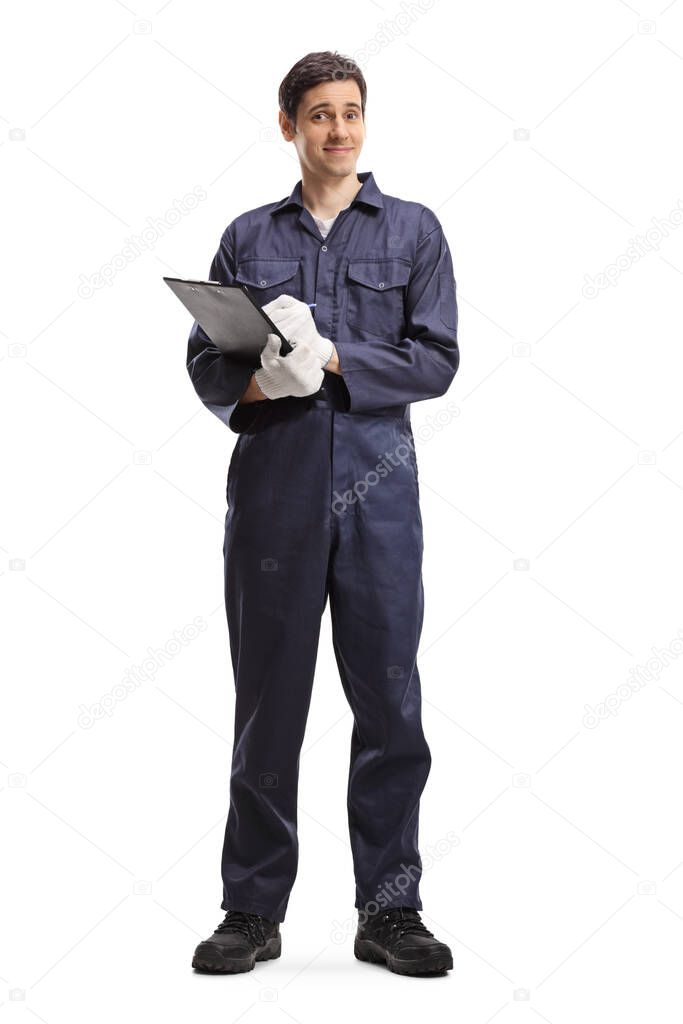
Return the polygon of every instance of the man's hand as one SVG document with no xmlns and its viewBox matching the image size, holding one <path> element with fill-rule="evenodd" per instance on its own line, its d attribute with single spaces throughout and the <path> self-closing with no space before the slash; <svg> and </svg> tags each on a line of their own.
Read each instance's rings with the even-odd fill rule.
<svg viewBox="0 0 683 1024">
<path fill-rule="evenodd" d="M 262 307 L 265 312 L 294 348 L 302 343 L 308 346 L 314 353 L 318 359 L 321 366 L 325 367 L 334 353 L 334 345 L 330 340 L 322 337 L 317 330 L 310 309 L 307 304 L 284 293 Z"/>
<path fill-rule="evenodd" d="M 281 342 L 277 335 L 269 333 L 266 345 L 261 353 L 261 368 L 257 369 L 253 376 L 259 388 L 270 400 L 288 396 L 303 397 L 316 393 L 320 389 L 324 376 L 319 360 L 306 344 L 300 342 L 286 357 L 279 354 Z"/>
</svg>

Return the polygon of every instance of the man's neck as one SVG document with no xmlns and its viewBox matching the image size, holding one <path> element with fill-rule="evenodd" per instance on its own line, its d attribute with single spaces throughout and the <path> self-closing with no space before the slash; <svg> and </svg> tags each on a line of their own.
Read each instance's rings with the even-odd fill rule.
<svg viewBox="0 0 683 1024">
<path fill-rule="evenodd" d="M 325 179 L 307 176 L 302 170 L 302 201 L 304 205 L 314 217 L 324 220 L 334 217 L 343 209 L 349 206 L 361 188 L 363 183 L 359 180 L 355 172 L 343 178 Z"/>
</svg>

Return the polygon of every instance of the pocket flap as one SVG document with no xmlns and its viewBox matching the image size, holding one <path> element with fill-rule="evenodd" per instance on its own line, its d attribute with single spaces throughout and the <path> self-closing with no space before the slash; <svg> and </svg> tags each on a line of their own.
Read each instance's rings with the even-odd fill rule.
<svg viewBox="0 0 683 1024">
<path fill-rule="evenodd" d="M 292 278 L 297 273 L 300 262 L 299 258 L 266 259 L 260 258 L 253 258 L 242 261 L 238 267 L 235 277 L 235 281 L 259 288 L 273 287 L 283 283 Z"/>
<path fill-rule="evenodd" d="M 351 279 L 362 284 L 379 291 L 407 284 L 412 269 L 409 263 L 399 259 L 378 259 L 376 260 L 354 260 L 349 262 L 348 275 Z"/>
</svg>

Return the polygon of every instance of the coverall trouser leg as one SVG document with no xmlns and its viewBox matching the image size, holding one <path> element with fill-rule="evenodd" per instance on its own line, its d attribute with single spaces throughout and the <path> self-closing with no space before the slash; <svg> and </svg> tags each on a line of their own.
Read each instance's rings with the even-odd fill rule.
<svg viewBox="0 0 683 1024">
<path fill-rule="evenodd" d="M 236 696 L 229 811 L 222 856 L 223 909 L 247 910 L 282 922 L 298 868 L 297 799 L 300 755 L 311 698 L 322 615 L 329 597 L 334 649 L 342 685 L 354 717 L 348 784 L 348 820 L 355 875 L 357 908 L 405 904 L 422 909 L 418 888 L 421 870 L 418 842 L 419 801 L 432 761 L 421 723 L 420 681 L 415 659 L 423 621 L 422 532 L 415 460 L 404 441 L 410 425 L 397 418 L 341 414 L 318 402 L 280 402 L 267 409 L 254 435 L 240 434 L 230 465 L 224 550 L 226 605 Z M 368 473 L 386 451 L 388 471 L 377 481 Z"/>
</svg>

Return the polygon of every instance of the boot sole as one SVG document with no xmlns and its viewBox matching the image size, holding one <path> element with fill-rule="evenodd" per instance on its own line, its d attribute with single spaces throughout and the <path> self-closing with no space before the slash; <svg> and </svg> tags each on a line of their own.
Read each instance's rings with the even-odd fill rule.
<svg viewBox="0 0 683 1024">
<path fill-rule="evenodd" d="M 254 969 L 256 962 L 264 961 L 279 958 L 281 954 L 281 936 L 276 938 L 268 940 L 265 946 L 258 950 L 249 958 L 239 958 L 230 957 L 218 944 L 209 942 L 201 943 L 196 949 L 192 962 L 192 967 L 200 972 L 215 974 L 228 974 L 243 973 Z"/>
<path fill-rule="evenodd" d="M 453 962 L 452 955 L 446 955 L 442 953 L 436 953 L 428 958 L 414 961 L 397 960 L 381 946 L 369 940 L 356 939 L 354 943 L 354 954 L 357 959 L 366 962 L 385 965 L 393 973 L 412 976 L 431 975 L 442 973 L 453 968 Z"/>
</svg>

